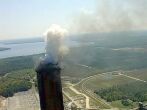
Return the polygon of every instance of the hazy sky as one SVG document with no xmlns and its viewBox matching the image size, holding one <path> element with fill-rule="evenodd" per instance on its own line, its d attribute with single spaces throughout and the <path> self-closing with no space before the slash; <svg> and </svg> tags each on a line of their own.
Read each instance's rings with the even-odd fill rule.
<svg viewBox="0 0 147 110">
<path fill-rule="evenodd" d="M 71 33 L 78 32 L 78 33 L 93 32 L 104 32 L 115 31 L 138 30 L 147 30 L 147 0 L 0 0 L 0 39 L 7 39 L 20 38 L 29 37 L 40 36 L 49 28 L 51 24 L 56 24 L 61 25 L 61 27 L 67 28 Z"/>
<path fill-rule="evenodd" d="M 95 9 L 95 0 L 0 0 L 0 39 L 7 39 L 29 37 L 42 35 L 43 32 L 52 24 L 58 24 L 64 27 L 68 27 L 72 18 L 76 13 L 83 9 L 93 10 L 94 7 Z"/>
</svg>

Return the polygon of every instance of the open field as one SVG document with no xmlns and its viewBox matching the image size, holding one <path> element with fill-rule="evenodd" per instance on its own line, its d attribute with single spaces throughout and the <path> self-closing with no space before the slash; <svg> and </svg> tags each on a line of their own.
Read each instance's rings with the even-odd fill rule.
<svg viewBox="0 0 147 110">
<path fill-rule="evenodd" d="M 135 101 L 132 105 L 128 106 L 124 106 L 121 102 L 121 100 L 117 100 L 119 101 L 114 101 L 110 104 L 114 107 L 117 107 L 121 109 L 119 110 L 127 110 L 132 109 L 138 107 L 138 103 L 135 103 Z"/>
<path fill-rule="evenodd" d="M 139 70 L 129 71 L 123 72 L 123 74 L 128 75 L 132 77 L 133 77 L 143 80 L 147 81 L 147 69 L 141 69 L 143 70 Z"/>
<path fill-rule="evenodd" d="M 89 89 L 92 90 L 100 89 L 104 88 L 108 88 L 116 85 L 120 85 L 130 83 L 135 81 L 135 80 L 128 78 L 124 76 L 118 76 L 106 74 L 102 74 L 104 75 L 99 75 L 91 79 L 90 79 L 84 83 L 84 86 Z"/>
</svg>

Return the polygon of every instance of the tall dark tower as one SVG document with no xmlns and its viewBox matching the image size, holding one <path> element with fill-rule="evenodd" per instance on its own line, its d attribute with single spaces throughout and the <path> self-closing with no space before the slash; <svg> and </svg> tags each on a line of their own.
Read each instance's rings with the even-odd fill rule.
<svg viewBox="0 0 147 110">
<path fill-rule="evenodd" d="M 64 110 L 63 101 L 62 88 L 61 84 L 60 71 L 61 70 L 58 64 L 55 64 L 47 59 L 46 57 L 44 60 L 42 60 L 36 69 L 37 74 L 38 86 L 40 101 L 41 110 Z"/>
</svg>

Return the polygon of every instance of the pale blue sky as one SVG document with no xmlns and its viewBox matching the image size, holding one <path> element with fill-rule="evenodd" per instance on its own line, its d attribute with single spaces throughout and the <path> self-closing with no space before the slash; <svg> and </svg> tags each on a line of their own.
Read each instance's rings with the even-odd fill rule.
<svg viewBox="0 0 147 110">
<path fill-rule="evenodd" d="M 70 32 L 74 31 L 75 29 L 78 33 L 83 32 L 105 32 L 114 31 L 137 30 L 147 30 L 147 11 L 146 13 L 147 5 L 147 0 L 0 0 L 0 39 L 7 39 L 20 38 L 29 37 L 40 36 L 49 28 L 51 24 L 56 24 L 61 25 L 61 27 L 69 28 Z"/>
<path fill-rule="evenodd" d="M 43 35 L 41 34 L 52 24 L 58 24 L 63 26 L 64 27 L 68 27 L 72 19 L 72 17 L 82 9 L 90 10 L 94 10 L 94 9 L 96 5 L 96 1 L 94 0 L 0 0 L 0 39 L 8 39 L 28 37 Z"/>
</svg>

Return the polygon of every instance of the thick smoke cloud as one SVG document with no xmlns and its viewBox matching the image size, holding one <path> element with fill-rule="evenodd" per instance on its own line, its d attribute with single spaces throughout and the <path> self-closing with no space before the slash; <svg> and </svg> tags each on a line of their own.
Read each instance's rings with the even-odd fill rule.
<svg viewBox="0 0 147 110">
<path fill-rule="evenodd" d="M 138 30 L 147 30 L 147 0 L 98 0 L 98 2 L 97 7 L 95 11 L 91 12 L 88 9 L 86 12 L 86 9 L 77 16 L 75 18 L 71 29 L 79 33 L 104 32 L 119 31 Z"/>
<path fill-rule="evenodd" d="M 46 45 L 46 56 L 47 56 L 51 59 L 52 59 L 54 63 L 56 63 L 60 61 L 63 55 L 65 55 L 68 51 L 68 47 L 64 45 L 64 40 L 67 35 L 67 30 L 62 28 L 58 25 L 54 25 L 56 24 L 53 25 L 44 33 Z"/>
</svg>

